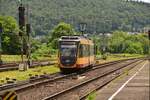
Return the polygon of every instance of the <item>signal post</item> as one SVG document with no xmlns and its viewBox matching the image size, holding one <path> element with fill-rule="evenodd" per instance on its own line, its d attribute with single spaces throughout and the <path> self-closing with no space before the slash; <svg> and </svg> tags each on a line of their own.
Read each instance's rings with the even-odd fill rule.
<svg viewBox="0 0 150 100">
<path fill-rule="evenodd" d="M 30 58 L 31 60 L 30 55 L 30 41 L 29 43 L 30 39 L 30 33 L 31 31 L 30 24 L 26 24 L 25 15 L 25 10 L 26 10 L 23 4 L 21 2 L 18 8 L 19 14 L 19 29 L 20 29 L 19 33 L 21 44 L 21 55 L 22 63 L 20 65 L 20 69 L 24 71 L 28 69 L 28 65 L 29 67 L 31 63 L 30 62 Z M 24 57 L 23 56 L 25 52 L 24 51 L 24 41 L 25 41 L 27 46 L 26 51 L 27 49 L 26 54 L 27 58 L 27 62 L 24 61 Z"/>
</svg>

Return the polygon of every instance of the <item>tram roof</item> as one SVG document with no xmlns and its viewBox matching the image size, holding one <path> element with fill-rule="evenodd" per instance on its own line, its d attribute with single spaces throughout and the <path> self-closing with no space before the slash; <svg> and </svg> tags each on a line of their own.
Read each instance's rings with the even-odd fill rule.
<svg viewBox="0 0 150 100">
<path fill-rule="evenodd" d="M 60 42 L 62 40 L 78 40 L 85 39 L 90 40 L 90 39 L 84 36 L 76 35 L 72 35 L 74 36 L 61 36 L 60 40 L 59 38 Z"/>
</svg>

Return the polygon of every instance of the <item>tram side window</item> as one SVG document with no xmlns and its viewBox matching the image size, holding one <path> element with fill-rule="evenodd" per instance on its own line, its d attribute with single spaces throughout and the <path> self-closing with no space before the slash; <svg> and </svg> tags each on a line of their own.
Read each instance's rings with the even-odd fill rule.
<svg viewBox="0 0 150 100">
<path fill-rule="evenodd" d="M 94 53 L 94 46 L 92 46 L 94 45 L 90 46 L 90 55 L 92 55 L 93 57 Z"/>
<path fill-rule="evenodd" d="M 87 57 L 90 55 L 89 46 L 90 45 L 84 45 L 85 47 L 84 51 L 82 52 L 84 52 L 84 56 Z"/>
<path fill-rule="evenodd" d="M 95 46 L 91 45 L 80 44 L 79 51 L 79 57 L 84 57 L 93 56 L 94 54 L 94 47 Z"/>
<path fill-rule="evenodd" d="M 84 45 L 80 44 L 79 49 L 79 57 L 83 57 L 83 46 Z"/>
<path fill-rule="evenodd" d="M 79 51 L 79 57 L 86 57 L 90 55 L 89 46 L 90 45 L 80 44 Z"/>
</svg>

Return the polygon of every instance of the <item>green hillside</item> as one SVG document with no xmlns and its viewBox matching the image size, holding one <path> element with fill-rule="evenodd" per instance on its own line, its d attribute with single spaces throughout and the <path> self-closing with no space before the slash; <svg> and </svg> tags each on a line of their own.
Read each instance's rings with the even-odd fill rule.
<svg viewBox="0 0 150 100">
<path fill-rule="evenodd" d="M 133 2 L 125 2 L 125 0 L 27 0 L 23 0 L 25 4 L 29 3 L 30 13 L 30 21 L 36 34 L 40 35 L 49 33 L 51 29 L 61 21 L 64 21 L 73 25 L 77 31 L 80 22 L 86 22 L 88 26 L 87 30 L 89 33 L 98 32 L 110 32 L 114 30 L 133 31 L 138 31 L 144 27 L 146 26 L 150 26 L 150 12 L 149 14 L 150 8 L 150 4 Z M 14 16 L 17 20 L 17 0 L 0 0 L 0 5 L 1 11 L 0 9 L 0 14 Z"/>
</svg>

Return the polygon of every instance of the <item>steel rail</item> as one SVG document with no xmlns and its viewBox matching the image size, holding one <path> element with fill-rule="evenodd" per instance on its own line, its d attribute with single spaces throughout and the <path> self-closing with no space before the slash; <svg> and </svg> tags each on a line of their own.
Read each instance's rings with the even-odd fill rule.
<svg viewBox="0 0 150 100">
<path fill-rule="evenodd" d="M 102 88 L 111 82 L 115 79 L 119 77 L 120 76 L 126 72 L 123 72 L 117 75 L 113 78 L 109 80 L 103 84 L 100 85 L 96 87 L 96 88 L 85 94 L 80 97 L 80 100 L 85 100 L 87 96 L 95 91 L 96 91 Z M 138 63 L 134 65 L 128 69 L 128 71 L 132 69 L 136 66 L 142 62 L 144 61 L 139 61 L 141 62 L 136 62 Z"/>
<path fill-rule="evenodd" d="M 78 74 L 76 73 L 71 73 L 73 74 L 63 75 L 61 73 L 61 75 L 57 77 L 53 77 L 52 79 L 51 75 L 47 76 L 44 76 L 30 80 L 25 81 L 18 83 L 9 84 L 4 86 L 0 86 L 0 92 L 1 90 L 0 94 L 10 90 L 13 90 L 18 91 L 23 89 L 27 89 L 34 86 L 39 85 L 50 82 L 53 82 L 57 80 L 69 77 L 76 75 Z M 101 68 L 109 66 L 122 62 L 129 60 L 136 60 L 134 59 L 127 59 L 125 60 L 114 61 L 112 62 L 96 65 L 93 69 L 91 69 L 87 71 L 95 70 L 99 68 Z M 35 81 L 40 80 L 37 82 Z M 57 72 L 56 74 L 58 74 Z M 43 81 L 40 81 L 41 80 Z"/>
<path fill-rule="evenodd" d="M 127 66 L 131 65 L 131 64 L 134 64 L 134 63 L 137 62 L 136 60 L 135 62 L 131 62 L 132 63 L 127 64 L 120 67 L 112 70 L 97 76 L 97 77 L 95 77 L 82 82 L 73 86 L 62 91 L 58 92 L 43 99 L 43 100 L 53 100 L 55 98 L 70 91 L 74 90 L 75 89 L 84 85 L 85 85 L 100 78 L 102 78 L 102 77 L 106 76 L 112 73 L 114 73 L 115 71 L 119 70 Z M 140 61 L 138 60 L 138 61 Z"/>
<path fill-rule="evenodd" d="M 21 63 L 10 63 L 6 64 L 0 65 L 0 72 L 8 71 L 13 70 L 17 70 L 19 68 L 19 64 Z M 38 62 L 33 62 L 33 64 L 28 68 L 34 68 L 38 66 L 43 66 L 52 65 L 56 64 L 56 63 L 48 61 L 40 61 Z"/>
</svg>

